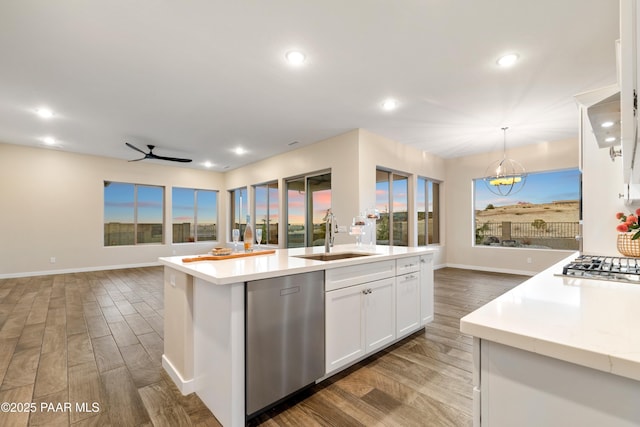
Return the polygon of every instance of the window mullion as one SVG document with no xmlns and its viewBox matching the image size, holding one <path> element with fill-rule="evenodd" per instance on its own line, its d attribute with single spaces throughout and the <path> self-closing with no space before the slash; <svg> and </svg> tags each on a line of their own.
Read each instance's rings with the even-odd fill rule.
<svg viewBox="0 0 640 427">
<path fill-rule="evenodd" d="M 265 243 L 268 244 L 269 240 L 269 236 L 270 208 L 270 188 L 268 183 L 266 186 L 265 184 L 266 200 L 266 214 L 265 229 L 263 232 L 265 236 L 263 236 L 265 239 Z"/>
<path fill-rule="evenodd" d="M 389 211 L 388 218 L 388 231 L 389 235 L 388 240 L 388 245 L 392 247 L 394 240 L 393 232 L 394 226 L 393 213 L 394 215 L 393 204 L 394 197 L 393 192 L 393 184 L 394 174 L 390 171 L 388 176 L 389 184 L 389 195 L 388 206 L 389 204 L 388 211 Z"/>
<path fill-rule="evenodd" d="M 136 183 L 134 186 L 134 216 L 133 220 L 134 236 L 134 245 L 138 245 L 138 235 L 137 231 L 138 227 L 138 186 Z"/>
<path fill-rule="evenodd" d="M 196 188 L 194 191 L 194 242 L 198 242 L 198 207 L 197 203 L 198 197 L 198 191 Z"/>
<path fill-rule="evenodd" d="M 424 196 L 425 198 L 425 214 L 424 225 L 425 241 L 425 245 L 428 245 L 430 240 L 429 229 L 429 212 L 430 214 L 429 205 L 430 200 L 429 197 L 429 185 L 430 181 L 426 179 L 423 181 L 425 182 L 424 186 L 425 192 Z"/>
</svg>

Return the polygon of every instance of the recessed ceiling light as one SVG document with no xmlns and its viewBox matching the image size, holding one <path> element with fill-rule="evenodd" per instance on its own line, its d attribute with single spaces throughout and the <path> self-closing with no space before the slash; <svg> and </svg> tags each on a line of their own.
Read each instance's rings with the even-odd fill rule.
<svg viewBox="0 0 640 427">
<path fill-rule="evenodd" d="M 306 56 L 302 52 L 295 50 L 293 50 L 286 53 L 285 57 L 287 61 L 290 65 L 298 66 L 302 65 L 305 61 L 306 60 Z"/>
<path fill-rule="evenodd" d="M 395 109 L 398 107 L 398 103 L 396 100 L 392 99 L 386 99 L 382 104 L 382 108 L 387 111 L 390 111 Z"/>
<path fill-rule="evenodd" d="M 497 64 L 502 67 L 509 67 L 515 64 L 519 58 L 518 54 L 512 53 L 508 54 L 501 57 L 497 60 Z"/>
<path fill-rule="evenodd" d="M 48 136 L 43 138 L 42 137 L 42 141 L 47 145 L 55 145 L 57 141 L 56 140 L 54 137 Z"/>
<path fill-rule="evenodd" d="M 233 151 L 238 155 L 242 155 L 246 153 L 247 152 L 244 148 L 240 147 L 238 147 Z"/>
<path fill-rule="evenodd" d="M 612 127 L 614 124 L 614 122 L 610 121 L 606 121 L 608 122 L 603 122 L 601 125 L 601 127 L 606 128 Z"/>
<path fill-rule="evenodd" d="M 35 110 L 35 111 L 38 116 L 44 119 L 47 119 L 52 117 L 53 116 L 53 112 L 49 109 L 45 108 L 39 108 Z"/>
<path fill-rule="evenodd" d="M 212 167 L 213 165 L 213 163 L 209 161 L 205 161 L 204 164 L 205 167 L 208 168 Z"/>
<path fill-rule="evenodd" d="M 607 142 L 613 142 L 617 139 L 614 137 L 608 137 L 604 140 Z"/>
</svg>

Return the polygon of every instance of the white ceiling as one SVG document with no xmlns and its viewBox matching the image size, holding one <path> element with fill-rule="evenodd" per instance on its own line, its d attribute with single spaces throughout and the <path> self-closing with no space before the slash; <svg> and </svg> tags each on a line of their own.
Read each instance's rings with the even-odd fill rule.
<svg viewBox="0 0 640 427">
<path fill-rule="evenodd" d="M 618 2 L 613 0 L 401 0 L 217 0 L 64 0 L 8 0 L 0 2 L 0 142 L 42 147 L 41 138 L 50 134 L 59 140 L 58 149 L 125 159 L 140 157 L 123 143 L 156 144 L 155 154 L 194 158 L 189 167 L 203 168 L 205 159 L 214 163 L 213 170 L 231 169 L 360 127 L 445 158 L 502 149 L 502 126 L 509 126 L 507 147 L 577 137 L 577 109 L 572 95 L 616 82 L 615 41 L 618 37 Z M 294 47 L 305 51 L 308 61 L 300 68 L 289 67 L 283 54 Z M 521 60 L 511 69 L 500 69 L 495 61 L 503 53 L 518 52 Z M 394 112 L 381 111 L 380 104 L 388 96 L 397 99 L 401 105 Z M 45 105 L 57 114 L 50 120 L 41 120 L 32 111 Z M 231 151 L 239 145 L 249 152 L 241 157 Z"/>
</svg>

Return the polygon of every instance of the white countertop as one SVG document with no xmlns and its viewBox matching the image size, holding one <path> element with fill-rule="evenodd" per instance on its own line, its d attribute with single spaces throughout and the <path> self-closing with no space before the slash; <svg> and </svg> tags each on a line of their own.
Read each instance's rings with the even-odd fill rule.
<svg viewBox="0 0 640 427">
<path fill-rule="evenodd" d="M 562 277 L 554 276 L 562 271 L 562 267 L 576 257 L 576 253 L 523 283 L 461 319 L 460 328 L 462 332 L 476 337 L 626 377 L 640 381 L 640 285 L 588 279 Z"/>
<path fill-rule="evenodd" d="M 429 247 L 414 247 L 354 245 L 337 245 L 331 249 L 331 253 L 352 252 L 361 252 L 373 255 L 325 262 L 294 257 L 298 255 L 319 254 L 324 252 L 324 246 L 288 249 L 277 249 L 275 254 L 260 255 L 226 260 L 198 261 L 185 263 L 181 260 L 193 256 L 176 256 L 159 258 L 159 263 L 218 285 L 223 285 L 247 281 L 334 268 L 345 266 L 374 262 L 383 259 L 392 259 L 415 255 L 420 255 L 437 252 L 439 248 Z"/>
</svg>

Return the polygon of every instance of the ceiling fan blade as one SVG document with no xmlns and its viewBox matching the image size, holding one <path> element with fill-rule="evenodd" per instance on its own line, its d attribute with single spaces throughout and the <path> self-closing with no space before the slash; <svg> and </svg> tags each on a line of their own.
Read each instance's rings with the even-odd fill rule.
<svg viewBox="0 0 640 427">
<path fill-rule="evenodd" d="M 138 161 L 146 159 L 153 159 L 169 161 L 188 163 L 193 161 L 190 159 L 179 158 L 173 157 L 168 157 L 157 155 L 153 153 L 154 145 L 146 145 L 149 149 L 148 153 L 143 151 L 137 147 L 127 142 L 124 142 L 127 146 L 145 155 L 143 157 L 138 159 L 130 160 L 128 161 Z"/>
<path fill-rule="evenodd" d="M 140 149 L 133 145 L 127 142 L 125 142 L 126 145 L 131 148 L 141 153 L 146 155 L 148 153 L 146 153 Z"/>
<path fill-rule="evenodd" d="M 192 162 L 192 159 L 177 158 L 173 157 L 169 157 L 161 156 L 153 154 L 150 154 L 149 158 L 152 158 L 162 160 L 178 162 L 184 162 L 182 163 Z"/>
</svg>

